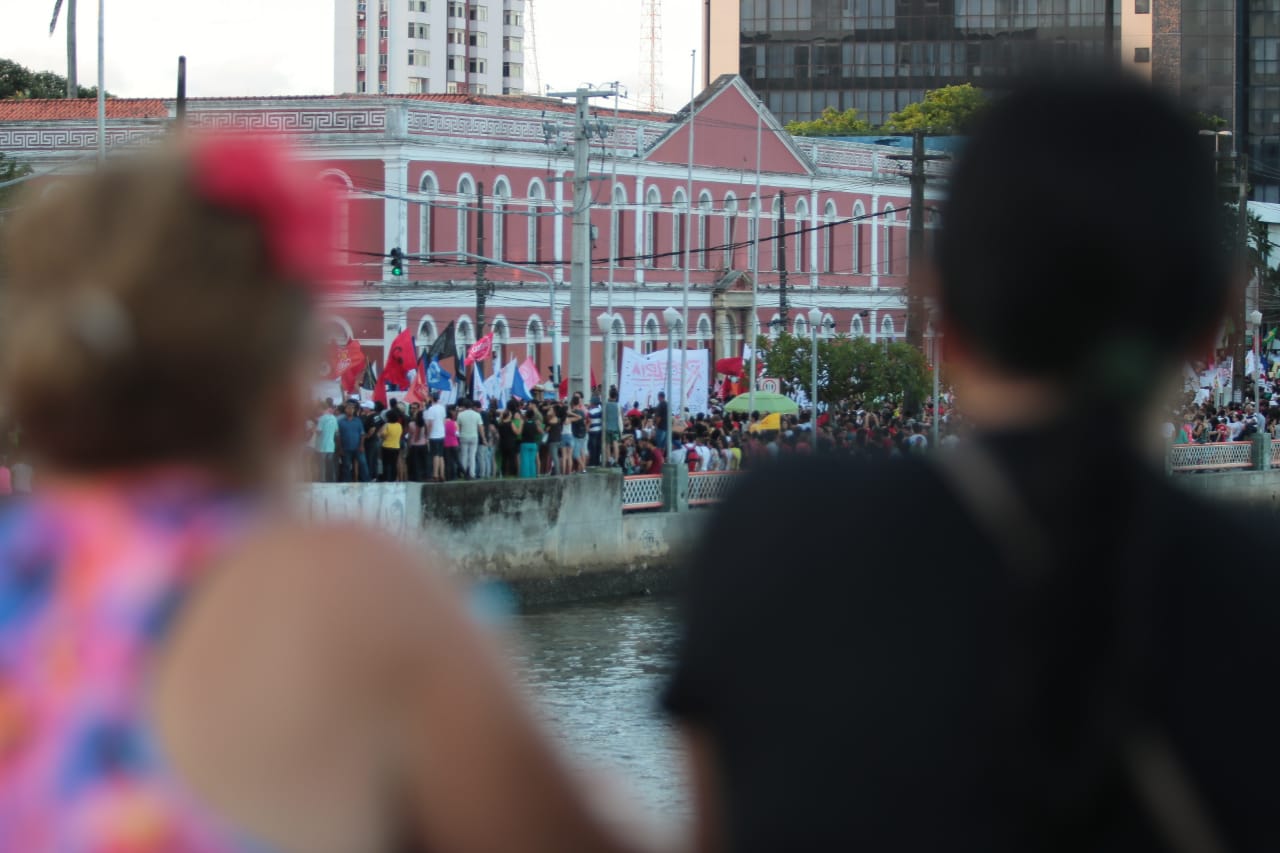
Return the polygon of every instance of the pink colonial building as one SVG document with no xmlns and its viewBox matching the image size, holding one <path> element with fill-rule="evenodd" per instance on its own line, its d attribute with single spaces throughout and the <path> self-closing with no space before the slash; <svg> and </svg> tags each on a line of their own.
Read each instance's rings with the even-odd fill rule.
<svg viewBox="0 0 1280 853">
<path fill-rule="evenodd" d="M 525 96 L 421 95 L 198 99 L 188 103 L 188 124 L 202 128 L 275 131 L 294 138 L 323 176 L 346 191 L 333 251 L 357 286 L 329 307 L 333 336 L 358 338 L 375 367 L 397 333 L 411 327 L 425 346 L 452 320 L 462 345 L 492 330 L 499 359 L 534 357 L 544 375 L 557 363 L 567 374 L 571 221 L 576 204 L 590 204 L 593 238 L 591 299 L 593 372 L 612 385 L 624 345 L 646 352 L 666 347 L 663 309 L 682 306 L 686 254 L 689 263 L 689 347 L 712 349 L 712 359 L 739 354 L 751 334 L 752 270 L 758 268 L 757 317 L 763 334 L 780 329 L 783 267 L 786 271 L 787 329 L 807 336 L 808 310 L 817 306 L 827 317 L 820 334 L 866 335 L 875 340 L 904 336 L 909 190 L 903 162 L 888 158 L 896 149 L 860 142 L 790 137 L 738 77 L 726 76 L 699 96 L 692 129 L 688 109 L 675 115 L 597 109 L 605 133 L 592 141 L 591 198 L 573 199 L 573 112 L 559 101 Z M 0 151 L 56 176 L 83 166 L 97 145 L 92 101 L 0 102 Z M 107 140 L 112 150 L 144 143 L 172 125 L 175 104 L 162 100 L 109 101 Z M 397 246 L 410 256 L 402 277 L 393 276 L 384 256 Z M 477 273 L 484 272 L 485 313 L 479 317 Z M 477 270 L 477 254 L 510 264 Z M 689 133 L 694 133 L 692 191 L 689 195 Z"/>
</svg>

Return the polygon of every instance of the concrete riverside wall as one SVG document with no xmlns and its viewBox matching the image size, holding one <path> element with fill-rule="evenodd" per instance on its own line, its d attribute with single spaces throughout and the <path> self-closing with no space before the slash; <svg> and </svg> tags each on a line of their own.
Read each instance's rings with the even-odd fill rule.
<svg viewBox="0 0 1280 853">
<path fill-rule="evenodd" d="M 1213 473 L 1187 474 L 1173 474 L 1174 482 L 1201 496 L 1215 500 L 1242 502 L 1280 513 L 1280 469 L 1268 470 L 1242 470 Z"/>
<path fill-rule="evenodd" d="M 299 509 L 312 521 L 356 520 L 385 531 L 418 548 L 429 548 L 449 562 L 455 572 L 472 579 L 500 581 L 512 587 L 524 607 L 664 591 L 675 585 L 674 567 L 681 551 L 690 545 L 705 511 L 622 513 L 621 504 L 622 475 L 614 471 L 593 471 L 582 475 L 521 480 L 493 480 L 439 484 L 312 484 L 300 488 Z"/>
</svg>

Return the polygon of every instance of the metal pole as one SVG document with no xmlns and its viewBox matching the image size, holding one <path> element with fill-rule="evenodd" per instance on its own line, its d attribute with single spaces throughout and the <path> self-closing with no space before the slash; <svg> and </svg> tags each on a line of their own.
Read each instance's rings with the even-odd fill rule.
<svg viewBox="0 0 1280 853">
<path fill-rule="evenodd" d="M 679 413 L 684 416 L 688 339 L 690 272 L 690 249 L 694 204 L 693 192 L 695 121 L 697 113 L 696 94 L 696 49 L 691 54 L 690 89 L 690 109 L 688 143 L 687 185 L 686 190 L 689 208 L 686 224 L 685 251 L 685 264 L 682 293 L 682 331 L 681 380 L 679 390 Z M 668 395 L 668 405 L 670 411 L 671 399 Z M 669 426 L 673 423 L 673 419 L 669 417 Z"/>
<path fill-rule="evenodd" d="M 485 284 L 486 266 L 484 261 L 477 261 L 475 271 L 476 309 L 475 340 L 482 338 L 485 319 L 486 289 Z M 477 182 L 476 207 L 476 221 L 477 255 L 482 257 L 486 255 L 485 238 L 484 195 L 484 182 Z M 500 247 L 496 247 L 495 255 L 502 254 Z"/>
<path fill-rule="evenodd" d="M 811 420 L 810 424 L 812 439 L 812 449 L 816 452 L 818 448 L 818 426 L 817 422 L 818 416 L 818 324 L 813 324 L 811 329 L 812 341 L 811 390 Z"/>
<path fill-rule="evenodd" d="M 105 162 L 106 154 L 105 64 L 104 59 L 105 29 L 105 0 L 99 0 L 98 7 L 98 65 L 97 74 L 98 78 L 97 105 L 98 157 L 99 164 Z"/>
<path fill-rule="evenodd" d="M 620 242 L 620 235 L 615 233 L 611 238 L 610 245 L 607 292 L 607 313 L 613 315 L 613 292 L 618 253 L 616 249 Z M 611 166 L 610 199 L 610 229 L 614 232 L 617 221 L 617 211 L 616 200 L 618 153 L 615 141 Z M 619 115 L 619 91 L 620 81 L 613 82 L 615 106 L 614 115 L 614 132 L 616 132 Z M 604 380 L 609 381 L 608 374 Z M 638 251 L 637 255 L 643 253 Z"/>
<path fill-rule="evenodd" d="M 752 298 L 750 319 L 747 330 L 751 355 L 750 360 L 748 386 L 749 391 L 748 422 L 754 407 L 757 366 L 758 322 L 758 290 L 759 256 L 761 245 L 761 214 L 763 203 L 761 188 L 762 142 L 762 103 L 757 99 L 756 105 L 757 119 L 756 137 L 757 147 L 755 192 L 756 204 L 754 215 L 754 242 L 751 255 Z"/>
<path fill-rule="evenodd" d="M 935 325 L 933 344 L 934 353 L 933 366 L 933 398 L 932 443 L 931 448 L 936 450 L 939 446 L 940 418 L 939 414 L 940 380 L 941 360 L 940 356 L 941 348 L 941 337 Z"/>
<path fill-rule="evenodd" d="M 77 0 L 68 0 L 65 22 L 67 29 L 67 54 L 68 58 L 67 95 L 68 99 L 75 99 L 79 97 L 78 77 L 77 36 Z"/>
<path fill-rule="evenodd" d="M 672 350 L 674 342 L 674 329 L 668 324 L 667 368 L 666 375 L 666 403 L 668 407 L 666 422 L 664 457 L 666 462 L 670 462 L 670 455 L 672 451 L 673 413 L 671 405 L 672 393 L 672 371 L 673 365 Z"/>
<path fill-rule="evenodd" d="M 187 65 L 185 56 L 179 56 L 177 97 L 176 104 L 176 118 L 178 123 L 182 124 L 185 119 L 187 108 Z"/>
</svg>

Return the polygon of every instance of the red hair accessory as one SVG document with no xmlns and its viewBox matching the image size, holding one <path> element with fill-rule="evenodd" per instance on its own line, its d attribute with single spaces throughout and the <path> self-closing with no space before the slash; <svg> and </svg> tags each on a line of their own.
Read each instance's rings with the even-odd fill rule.
<svg viewBox="0 0 1280 853">
<path fill-rule="evenodd" d="M 340 275 L 333 258 L 337 248 L 333 245 L 337 195 L 334 188 L 308 174 L 283 143 L 264 136 L 208 137 L 197 144 L 193 154 L 195 188 L 204 199 L 221 208 L 253 218 L 263 232 L 273 271 L 284 279 L 294 280 L 320 291 L 332 288 Z"/>
</svg>

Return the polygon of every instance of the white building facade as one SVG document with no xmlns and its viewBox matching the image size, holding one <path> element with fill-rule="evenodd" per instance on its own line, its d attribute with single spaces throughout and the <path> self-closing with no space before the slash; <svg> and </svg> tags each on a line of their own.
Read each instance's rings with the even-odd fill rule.
<svg viewBox="0 0 1280 853">
<path fill-rule="evenodd" d="M 334 0 L 335 16 L 335 94 L 391 94 L 456 93 L 486 95 L 523 93 L 524 87 L 525 0 Z"/>
</svg>

